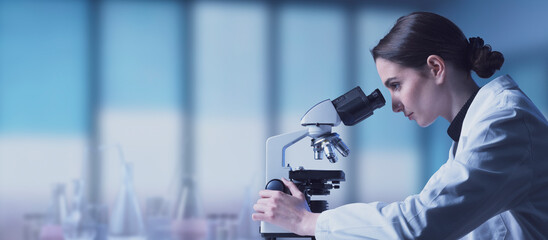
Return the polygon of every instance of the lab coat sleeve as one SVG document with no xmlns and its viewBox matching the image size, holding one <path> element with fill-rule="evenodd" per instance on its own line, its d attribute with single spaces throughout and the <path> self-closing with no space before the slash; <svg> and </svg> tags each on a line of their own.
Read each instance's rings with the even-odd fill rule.
<svg viewBox="0 0 548 240">
<path fill-rule="evenodd" d="M 407 197 L 404 201 L 387 204 L 378 202 L 366 204 L 360 203 L 347 205 L 323 212 L 318 219 L 315 232 L 317 240 L 334 239 L 455 239 L 463 236 L 474 229 L 493 216 L 510 208 L 524 199 L 530 188 L 532 172 L 530 165 L 531 158 L 530 139 L 524 117 L 527 113 L 511 108 L 490 108 L 478 118 L 470 121 L 470 131 L 461 136 L 459 150 L 456 155 L 441 167 L 430 179 L 420 194 Z"/>
</svg>

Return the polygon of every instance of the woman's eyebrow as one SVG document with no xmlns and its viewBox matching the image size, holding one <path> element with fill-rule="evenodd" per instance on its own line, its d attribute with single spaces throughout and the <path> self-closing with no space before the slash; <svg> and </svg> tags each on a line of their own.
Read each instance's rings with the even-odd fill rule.
<svg viewBox="0 0 548 240">
<path fill-rule="evenodd" d="M 396 77 L 391 77 L 387 79 L 384 84 L 388 89 L 390 86 L 391 81 L 392 81 L 396 79 Z"/>
</svg>

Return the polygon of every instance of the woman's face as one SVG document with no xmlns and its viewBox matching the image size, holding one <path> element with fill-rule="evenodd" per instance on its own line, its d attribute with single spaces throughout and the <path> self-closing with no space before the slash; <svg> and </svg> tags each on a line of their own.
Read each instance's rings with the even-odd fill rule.
<svg viewBox="0 0 548 240">
<path fill-rule="evenodd" d="M 427 72 L 422 72 L 412 68 L 404 67 L 400 65 L 379 57 L 376 61 L 377 70 L 383 83 L 390 90 L 392 101 L 392 107 L 394 112 L 403 112 L 405 116 L 411 120 L 415 120 L 420 127 L 425 127 L 434 122 L 437 117 L 441 114 L 441 106 L 443 105 L 440 101 L 443 99 L 441 95 L 442 91 L 432 75 Z"/>
</svg>

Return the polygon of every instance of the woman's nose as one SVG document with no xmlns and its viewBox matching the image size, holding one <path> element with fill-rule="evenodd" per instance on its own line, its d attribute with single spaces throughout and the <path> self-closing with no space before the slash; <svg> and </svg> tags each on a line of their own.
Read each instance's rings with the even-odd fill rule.
<svg viewBox="0 0 548 240">
<path fill-rule="evenodd" d="M 394 103 L 393 101 L 392 108 L 394 112 L 399 112 L 403 110 L 402 104 L 400 103 Z"/>
</svg>

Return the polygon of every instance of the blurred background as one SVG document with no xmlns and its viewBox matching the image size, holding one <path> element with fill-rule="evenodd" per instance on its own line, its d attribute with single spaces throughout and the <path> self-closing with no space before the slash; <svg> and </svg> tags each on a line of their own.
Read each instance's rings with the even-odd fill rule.
<svg viewBox="0 0 548 240">
<path fill-rule="evenodd" d="M 431 11 L 445 16 L 460 26 L 467 37 L 480 36 L 496 50 L 504 54 L 506 63 L 493 77 L 509 73 L 544 113 L 548 112 L 548 33 L 544 25 L 548 20 L 548 2 L 540 0 L 514 1 L 365 0 L 361 1 L 287 0 L 229 0 L 221 1 L 179 0 L 0 0 L 0 239 L 34 239 L 43 234 L 41 228 L 51 222 L 52 211 L 65 196 L 69 209 L 80 199 L 100 208 L 107 224 L 121 205 L 121 195 L 134 200 L 147 229 L 151 229 L 153 217 L 174 218 L 177 204 L 196 209 L 195 215 L 207 219 L 207 239 L 258 239 L 256 223 L 250 221 L 251 207 L 258 197 L 257 192 L 264 187 L 265 143 L 267 137 L 301 129 L 300 118 L 313 104 L 328 98 L 334 99 L 359 84 L 367 94 L 379 87 L 387 99 L 387 105 L 365 121 L 353 127 L 340 126 L 335 129 L 351 149 L 351 156 L 324 167 L 345 170 L 347 181 L 329 196 L 331 208 L 350 202 L 395 201 L 419 192 L 433 172 L 446 161 L 451 141 L 445 132 L 449 124 L 442 118 L 425 129 L 391 111 L 390 93 L 382 86 L 369 51 L 384 36 L 399 17 L 414 11 Z M 302 141 L 288 149 L 288 158 L 314 158 L 308 141 Z M 126 176 L 122 161 L 132 162 L 132 178 Z M 480 86 L 490 80 L 475 78 Z"/>
</svg>

